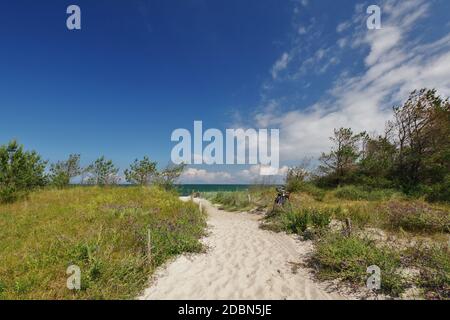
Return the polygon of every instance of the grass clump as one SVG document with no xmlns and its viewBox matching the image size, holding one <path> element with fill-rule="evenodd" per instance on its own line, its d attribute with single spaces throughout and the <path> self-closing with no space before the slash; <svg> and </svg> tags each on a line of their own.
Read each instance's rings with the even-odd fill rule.
<svg viewBox="0 0 450 320">
<path fill-rule="evenodd" d="M 426 298 L 431 299 L 450 299 L 450 252 L 448 246 L 440 245 L 435 245 L 431 246 L 421 246 L 413 248 L 407 250 L 407 258 L 413 266 L 420 270 L 420 276 L 417 280 L 417 284 L 420 288 L 424 289 Z"/>
<path fill-rule="evenodd" d="M 398 192 L 394 190 L 390 189 L 376 189 L 370 190 L 355 186 L 350 185 L 338 188 L 337 188 L 334 194 L 336 198 L 346 200 L 361 201 L 359 200 L 375 201 L 386 200 L 392 198 Z"/>
<path fill-rule="evenodd" d="M 204 234 L 205 217 L 194 203 L 182 203 L 175 194 L 169 193 L 158 188 L 142 187 L 113 187 L 109 188 L 91 187 L 76 187 L 63 190 L 48 190 L 31 193 L 28 200 L 0 206 L 0 298 L 5 299 L 128 299 L 136 297 L 145 286 L 149 276 L 155 268 L 174 255 L 184 252 L 197 252 L 203 249 L 198 239 Z M 66 286 L 67 276 L 66 271 L 69 265 L 78 265 L 81 270 L 81 291 L 69 291 Z M 147 256 L 147 229 L 151 229 L 152 249 L 151 263 Z"/>
<path fill-rule="evenodd" d="M 291 193 L 299 192 L 303 192 L 308 194 L 314 198 L 314 200 L 319 201 L 323 201 L 323 200 L 326 195 L 326 191 L 322 189 L 311 183 L 298 180 L 293 179 L 295 180 L 290 180 L 287 184 L 286 188 L 288 192 L 293 192 Z"/>
<path fill-rule="evenodd" d="M 218 192 L 213 195 L 210 199 L 212 202 L 220 204 L 222 209 L 232 211 L 247 210 L 251 208 L 251 198 L 248 192 L 236 191 L 232 192 Z"/>
<path fill-rule="evenodd" d="M 406 202 L 396 201 L 391 201 L 384 206 L 387 213 L 388 219 L 389 227 L 396 229 L 401 229 L 406 231 L 417 232 L 435 233 L 439 232 L 446 233 L 450 233 L 450 212 L 442 210 L 438 210 L 423 202 L 419 201 Z"/>
<path fill-rule="evenodd" d="M 266 219 L 266 222 L 263 228 L 275 231 L 283 231 L 300 235 L 304 235 L 308 228 L 316 232 L 321 232 L 327 228 L 331 222 L 333 211 L 329 209 L 309 208 L 295 208 L 291 206 L 290 207 L 275 213 Z"/>
<path fill-rule="evenodd" d="M 368 267 L 374 265 L 378 266 L 381 270 L 381 291 L 392 296 L 398 296 L 404 291 L 405 287 L 404 280 L 398 270 L 401 265 L 400 255 L 396 252 L 387 248 L 382 248 L 376 247 L 373 241 L 366 239 L 362 239 L 355 236 L 345 237 L 340 234 L 334 233 L 330 233 L 318 241 L 317 240 L 316 249 L 310 263 L 318 270 L 318 276 L 323 279 L 332 279 L 339 278 L 362 286 L 366 285 L 366 281 L 370 275 L 366 272 Z"/>
<path fill-rule="evenodd" d="M 381 224 L 385 219 L 384 215 L 380 213 L 376 206 L 372 205 L 369 203 L 358 203 L 356 204 L 343 206 L 339 206 L 334 209 L 334 217 L 340 221 L 345 222 L 348 217 L 351 220 L 353 225 L 362 228 L 369 226 L 377 226 Z"/>
</svg>

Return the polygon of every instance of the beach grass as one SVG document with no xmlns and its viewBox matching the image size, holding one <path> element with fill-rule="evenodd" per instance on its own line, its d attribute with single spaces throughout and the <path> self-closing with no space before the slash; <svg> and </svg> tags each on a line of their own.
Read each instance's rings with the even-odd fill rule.
<svg viewBox="0 0 450 320">
<path fill-rule="evenodd" d="M 285 232 L 295 234 L 304 240 L 313 240 L 314 246 L 309 266 L 315 270 L 319 279 L 339 279 L 357 286 L 364 286 L 368 276 L 367 267 L 377 265 L 382 271 L 381 288 L 378 292 L 394 297 L 399 297 L 409 288 L 418 288 L 422 297 L 432 299 L 450 299 L 450 278 L 448 242 L 450 230 L 450 207 L 448 203 L 429 203 L 419 198 L 412 198 L 391 190 L 366 190 L 356 187 L 349 187 L 334 189 L 321 189 L 303 185 L 291 194 L 289 203 L 282 208 L 272 206 L 276 194 L 274 188 L 263 193 L 235 192 L 214 197 L 210 200 L 219 202 L 222 207 L 246 210 L 253 204 L 236 201 L 236 199 L 258 199 L 258 203 L 265 206 L 267 214 L 262 220 L 261 227 L 276 232 Z M 351 222 L 351 230 L 346 230 L 347 222 Z M 414 276 L 404 276 L 412 271 Z"/>
<path fill-rule="evenodd" d="M 11 204 L 0 205 L 0 299 L 131 299 L 136 297 L 143 289 L 155 268 L 177 254 L 188 252 L 198 252 L 203 249 L 199 239 L 203 234 L 206 218 L 192 202 L 184 203 L 179 200 L 177 195 L 154 187 L 131 187 L 127 188 L 113 187 L 77 187 L 60 190 L 43 190 L 32 193 L 27 199 Z M 70 265 L 79 266 L 81 273 L 81 290 L 70 290 L 65 286 L 69 275 L 65 273 Z M 148 254 L 148 240 L 150 234 L 151 255 Z"/>
</svg>

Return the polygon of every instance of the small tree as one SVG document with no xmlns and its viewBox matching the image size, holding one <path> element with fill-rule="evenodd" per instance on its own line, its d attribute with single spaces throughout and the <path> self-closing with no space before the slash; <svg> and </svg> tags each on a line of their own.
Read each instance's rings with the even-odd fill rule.
<svg viewBox="0 0 450 320">
<path fill-rule="evenodd" d="M 63 161 L 59 161 L 56 163 L 51 165 L 50 169 L 51 175 L 51 180 L 53 185 L 60 187 L 64 187 L 69 185 L 71 179 L 81 174 L 80 159 L 80 154 L 71 154 L 67 160 Z"/>
<path fill-rule="evenodd" d="M 334 136 L 329 138 L 334 144 L 329 154 L 322 153 L 322 155 L 319 159 L 322 163 L 319 167 L 319 171 L 327 177 L 334 184 L 338 185 L 344 180 L 349 177 L 350 173 L 356 169 L 356 162 L 360 155 L 359 146 L 362 137 L 365 136 L 365 133 L 355 134 L 353 132 L 350 128 L 340 128 L 339 130 L 335 129 L 334 132 Z"/>
<path fill-rule="evenodd" d="M 365 136 L 363 140 L 363 149 L 360 162 L 359 163 L 359 172 L 362 177 L 365 184 L 370 184 L 376 187 L 388 187 L 392 185 L 392 175 L 394 163 L 397 151 L 395 146 L 386 135 L 385 136 L 371 137 Z"/>
<path fill-rule="evenodd" d="M 120 170 L 113 164 L 112 160 L 106 160 L 104 155 L 96 160 L 93 164 L 89 165 L 86 169 L 89 175 L 89 180 L 88 178 L 89 183 L 98 185 L 102 186 L 116 184 L 120 181 L 117 175 Z"/>
<path fill-rule="evenodd" d="M 147 185 L 153 182 L 157 174 L 157 170 L 156 167 L 157 163 L 152 161 L 146 156 L 141 160 L 136 159 L 133 164 L 130 165 L 130 169 L 126 169 L 124 172 L 127 182 L 135 184 L 143 185 Z"/>
<path fill-rule="evenodd" d="M 294 167 L 289 168 L 286 175 L 286 187 L 289 192 L 292 192 L 299 191 L 304 184 L 307 179 L 309 178 L 310 174 L 308 170 L 309 165 L 311 160 L 307 158 L 305 158 L 300 164 Z"/>
<path fill-rule="evenodd" d="M 437 95 L 436 90 L 421 89 L 417 91 L 413 91 L 407 101 L 401 106 L 394 107 L 394 120 L 389 123 L 390 128 L 394 135 L 396 144 L 398 148 L 398 155 L 396 161 L 396 175 L 398 179 L 403 187 L 410 188 L 420 184 L 430 184 L 442 182 L 444 178 L 450 169 L 449 161 L 450 149 L 450 103 L 448 99 L 444 99 Z"/>
<path fill-rule="evenodd" d="M 24 151 L 22 146 L 13 140 L 8 145 L 0 146 L 0 202 L 10 202 L 14 201 L 22 195 L 26 194 L 34 188 L 45 185 L 47 181 L 45 173 L 46 162 L 41 160 L 41 157 L 34 151 Z"/>
<path fill-rule="evenodd" d="M 186 166 L 183 162 L 182 164 L 178 165 L 170 165 L 166 167 L 163 171 L 159 172 L 156 178 L 156 183 L 160 186 L 167 190 L 171 189 L 173 188 L 175 183 L 181 175 L 183 172 Z"/>
</svg>

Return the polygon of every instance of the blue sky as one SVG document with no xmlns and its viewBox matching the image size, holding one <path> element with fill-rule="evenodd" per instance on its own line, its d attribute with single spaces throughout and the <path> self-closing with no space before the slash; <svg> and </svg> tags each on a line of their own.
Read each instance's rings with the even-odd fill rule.
<svg viewBox="0 0 450 320">
<path fill-rule="evenodd" d="M 170 161 L 171 133 L 176 128 L 192 128 L 194 120 L 203 120 L 204 127 L 221 129 L 237 127 L 279 128 L 281 136 L 281 160 L 283 166 L 294 164 L 306 156 L 316 156 L 329 146 L 328 137 L 335 127 L 350 126 L 357 130 L 382 131 L 392 105 L 405 99 L 409 91 L 422 87 L 436 87 L 442 95 L 450 95 L 450 2 L 445 0 L 394 0 L 363 2 L 359 1 L 291 0 L 239 0 L 216 1 L 211 0 L 71 1 L 17 1 L 0 2 L 0 143 L 16 138 L 29 149 L 36 149 L 50 162 L 66 158 L 69 153 L 81 153 L 84 165 L 103 154 L 123 169 L 136 158 L 148 155 L 164 166 Z M 182 179 L 186 182 L 226 183 L 255 181 L 258 170 L 252 167 L 232 166 L 191 166 Z M 82 14 L 82 30 L 69 32 L 66 27 L 66 7 L 71 4 L 79 4 Z M 382 7 L 382 30 L 366 29 L 366 8 L 370 3 Z"/>
</svg>

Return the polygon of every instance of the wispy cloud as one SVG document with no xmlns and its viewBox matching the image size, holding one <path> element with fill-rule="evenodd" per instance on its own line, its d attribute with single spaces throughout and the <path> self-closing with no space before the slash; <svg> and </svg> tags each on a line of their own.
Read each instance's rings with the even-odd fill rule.
<svg viewBox="0 0 450 320">
<path fill-rule="evenodd" d="M 271 99 L 271 103 L 279 106 L 275 112 L 266 107 L 256 114 L 255 121 L 262 126 L 280 127 L 281 131 L 281 160 L 298 160 L 307 155 L 317 155 L 322 151 L 329 147 L 329 136 L 335 127 L 353 127 L 355 130 L 382 131 L 386 121 L 391 117 L 391 106 L 404 100 L 412 90 L 424 87 L 436 88 L 441 94 L 450 95 L 450 33 L 430 43 L 418 38 L 416 29 L 422 20 L 428 17 L 430 6 L 428 1 L 422 0 L 401 1 L 397 0 L 387 0 L 382 3 L 383 21 L 383 30 L 368 30 L 364 28 L 365 10 L 364 6 L 357 6 L 354 15 L 347 21 L 340 23 L 336 28 L 337 32 L 349 31 L 334 44 L 330 44 L 316 51 L 305 58 L 304 51 L 296 57 L 292 52 L 301 52 L 295 48 L 298 44 L 294 41 L 289 64 L 278 63 L 287 74 L 306 74 L 311 71 L 324 72 L 331 66 L 339 62 L 338 49 L 347 50 L 342 53 L 360 57 L 362 65 L 362 72 L 343 72 L 319 101 L 305 108 L 301 105 L 285 113 L 279 111 L 283 104 L 282 97 Z M 300 68 L 289 68 L 295 65 L 297 59 L 302 61 Z M 299 79 L 294 77 L 285 79 Z"/>
<path fill-rule="evenodd" d="M 287 68 L 289 61 L 289 54 L 285 52 L 282 55 L 275 63 L 271 70 L 272 78 L 275 79 L 277 78 L 279 73 Z"/>
</svg>

